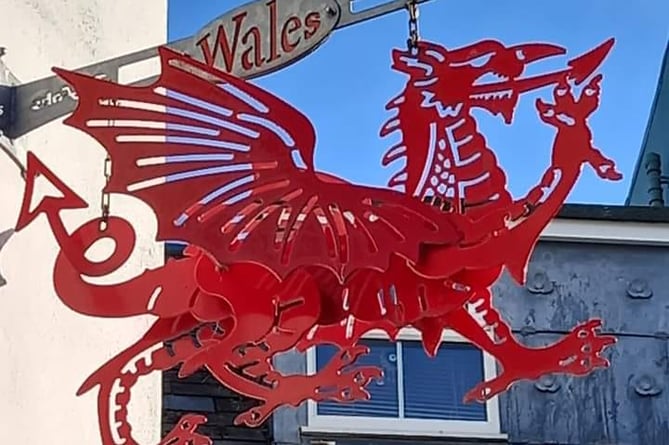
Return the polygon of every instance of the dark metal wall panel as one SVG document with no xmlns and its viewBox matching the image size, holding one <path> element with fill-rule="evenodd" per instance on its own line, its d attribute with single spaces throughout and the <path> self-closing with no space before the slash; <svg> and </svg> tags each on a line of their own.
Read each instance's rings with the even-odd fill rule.
<svg viewBox="0 0 669 445">
<path fill-rule="evenodd" d="M 608 331 L 652 335 L 661 332 L 669 333 L 669 319 L 666 306 L 669 301 L 669 248 L 664 247 L 551 243 L 542 243 L 535 251 L 530 266 L 526 288 L 519 287 L 506 276 L 494 287 L 495 303 L 516 330 L 532 328 L 541 331 L 569 331 L 577 324 L 591 317 L 602 317 L 605 321 L 604 328 Z"/>
<path fill-rule="evenodd" d="M 611 359 L 612 368 L 598 371 L 584 378 L 569 377 L 557 375 L 535 382 L 523 382 L 514 387 L 503 397 L 500 403 L 502 427 L 514 443 L 531 443 L 570 444 L 663 445 L 669 443 L 669 394 L 665 388 L 668 378 L 667 358 L 668 341 L 649 338 L 622 337 L 607 356 Z M 534 345 L 552 343 L 560 337 L 555 335 L 534 335 L 527 342 Z"/>
<path fill-rule="evenodd" d="M 204 371 L 196 373 L 184 379 L 178 378 L 176 369 L 163 373 L 163 406 L 162 423 L 163 435 L 168 433 L 176 424 L 183 414 L 192 413 L 198 413 L 207 416 L 208 423 L 198 428 L 199 432 L 207 435 L 214 441 L 214 445 L 230 444 L 241 445 L 268 445 L 272 442 L 271 425 L 271 419 L 259 428 L 251 428 L 236 426 L 232 422 L 237 415 L 255 405 L 255 401 L 242 397 L 220 384 Z"/>
</svg>

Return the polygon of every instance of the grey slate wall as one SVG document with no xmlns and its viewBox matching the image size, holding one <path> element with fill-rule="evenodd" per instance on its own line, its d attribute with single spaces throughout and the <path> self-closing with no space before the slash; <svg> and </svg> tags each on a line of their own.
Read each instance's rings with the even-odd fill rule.
<svg viewBox="0 0 669 445">
<path fill-rule="evenodd" d="M 240 445 L 261 445 L 271 443 L 271 420 L 258 428 L 248 428 L 233 425 L 233 420 L 237 415 L 253 406 L 256 402 L 240 396 L 221 385 L 210 375 L 206 371 L 201 371 L 183 379 L 177 378 L 177 370 L 171 370 L 163 374 L 163 402 L 162 435 L 168 434 L 184 413 L 198 413 L 207 416 L 208 423 L 198 428 L 199 432 L 208 436 L 212 439 L 215 445 L 231 444 Z"/>
<path fill-rule="evenodd" d="M 598 371 L 586 378 L 556 377 L 554 387 L 547 391 L 545 386 L 525 383 L 513 388 L 500 402 L 503 428 L 513 442 L 526 443 L 663 445 L 669 443 L 669 394 L 666 387 L 669 380 L 669 249 L 661 247 L 556 243 L 543 243 L 533 256 L 528 287 L 532 289 L 534 281 L 543 282 L 542 274 L 548 279 L 550 293 L 534 293 L 516 287 L 508 280 L 501 281 L 496 290 L 496 302 L 516 330 L 527 333 L 528 344 L 557 338 L 576 324 L 590 317 L 602 317 L 605 321 L 604 329 L 618 336 L 619 341 L 608 355 L 613 365 L 608 370 Z"/>
<path fill-rule="evenodd" d="M 541 243 L 533 255 L 527 288 L 519 288 L 505 276 L 495 288 L 496 303 L 523 341 L 532 346 L 551 342 L 570 331 L 575 325 L 591 317 L 602 317 L 605 321 L 604 330 L 618 335 L 619 341 L 607 355 L 612 363 L 612 368 L 597 371 L 586 378 L 573 378 L 562 376 L 547 378 L 537 384 L 526 382 L 518 384 L 500 399 L 502 431 L 508 434 L 510 444 L 604 445 L 669 445 L 669 287 L 669 248 L 663 247 L 561 243 Z M 274 439 L 276 443 L 296 445 L 307 441 L 298 432 L 299 427 L 306 424 L 306 408 L 281 410 L 274 417 Z M 401 444 L 391 439 L 338 437 L 337 445 L 352 443 L 379 444 Z M 282 357 L 278 364 L 288 370 L 300 370 L 305 366 L 303 357 L 293 354 Z M 441 444 L 454 443 L 441 440 Z"/>
</svg>

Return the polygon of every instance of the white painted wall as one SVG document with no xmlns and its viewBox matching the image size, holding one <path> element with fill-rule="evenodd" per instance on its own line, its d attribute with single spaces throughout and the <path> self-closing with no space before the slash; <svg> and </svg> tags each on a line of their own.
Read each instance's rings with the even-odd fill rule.
<svg viewBox="0 0 669 445">
<path fill-rule="evenodd" d="M 108 320 L 85 317 L 71 311 L 61 304 L 54 294 L 51 275 L 58 248 L 44 216 L 20 233 L 15 235 L 0 253 L 0 270 L 9 283 L 0 289 L 0 443 L 38 443 L 58 445 L 100 444 L 97 422 L 96 390 L 78 399 L 74 393 L 87 376 L 110 357 L 139 338 L 151 319 Z M 167 0 L 0 0 L 0 45 L 8 49 L 3 61 L 20 81 L 24 82 L 51 75 L 51 66 L 73 68 L 165 42 L 167 27 Z M 56 121 L 16 141 L 21 157 L 25 159 L 25 149 L 33 151 L 58 175 L 92 206 L 87 210 L 67 212 L 66 224 L 71 231 L 88 219 L 99 216 L 100 191 L 104 179 L 102 173 L 105 150 L 89 137 Z M 155 234 L 154 216 L 145 205 L 126 197 L 112 196 L 112 213 L 129 218 L 138 230 L 140 238 L 130 262 L 115 279 L 124 280 L 162 262 L 163 250 L 151 239 Z M 157 444 L 160 434 L 160 375 L 153 375 L 142 380 L 133 394 L 130 417 L 137 438 L 141 444 Z M 23 190 L 23 183 L 16 169 L 7 157 L 0 153 L 0 231 L 15 226 Z"/>
</svg>

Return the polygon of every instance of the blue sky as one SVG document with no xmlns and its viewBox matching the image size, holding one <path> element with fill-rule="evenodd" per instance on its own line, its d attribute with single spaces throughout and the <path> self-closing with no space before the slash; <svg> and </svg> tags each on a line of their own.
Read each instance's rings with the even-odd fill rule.
<svg viewBox="0 0 669 445">
<path fill-rule="evenodd" d="M 662 58 L 669 35 L 669 0 L 570 0 L 554 1 L 518 0 L 506 2 L 487 0 L 454 1 L 450 0 L 433 0 L 421 6 L 420 27 L 422 38 L 440 43 L 450 48 L 489 38 L 497 39 L 507 45 L 536 41 L 558 44 L 568 49 L 567 56 L 542 64 L 543 69 L 562 68 L 567 59 L 589 50 L 610 37 L 616 37 L 616 45 L 602 68 L 604 76 L 602 102 L 599 110 L 591 120 L 595 144 L 608 156 L 616 160 L 626 179 L 616 183 L 602 181 L 587 167 L 568 202 L 611 204 L 622 204 L 625 199 L 644 133 L 657 83 Z M 317 167 L 359 183 L 384 185 L 398 166 L 381 167 L 380 158 L 392 141 L 378 138 L 379 129 L 389 116 L 384 109 L 386 102 L 401 90 L 405 78 L 389 69 L 391 48 L 405 46 L 408 18 L 403 10 L 376 20 L 335 32 L 319 50 L 291 67 L 253 81 L 293 104 L 310 117 L 319 135 L 316 157 Z M 537 182 L 549 164 L 553 131 L 538 120 L 534 106 L 535 97 L 551 98 L 550 88 L 522 96 L 512 127 L 481 112 L 476 115 L 490 147 L 494 149 L 508 176 L 509 188 L 515 196 L 521 196 Z M 216 16 L 248 1 L 244 0 L 169 0 L 169 40 L 190 36 Z M 362 8 L 370 4 L 372 0 L 360 0 Z"/>
</svg>

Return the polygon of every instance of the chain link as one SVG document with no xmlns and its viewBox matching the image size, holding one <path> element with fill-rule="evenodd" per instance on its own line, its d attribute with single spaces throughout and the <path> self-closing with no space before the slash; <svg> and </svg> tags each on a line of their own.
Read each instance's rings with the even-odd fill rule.
<svg viewBox="0 0 669 445">
<path fill-rule="evenodd" d="M 407 41 L 408 48 L 410 52 L 414 53 L 418 50 L 419 34 L 419 28 L 418 23 L 419 13 L 418 6 L 416 0 L 407 0 L 406 4 L 406 8 L 409 14 L 409 37 Z"/>
<path fill-rule="evenodd" d="M 106 231 L 108 224 L 108 219 L 110 212 L 110 197 L 109 193 L 104 191 L 110 180 L 111 174 L 111 159 L 108 155 L 105 159 L 104 166 L 105 186 L 102 190 L 101 197 L 101 214 L 102 212 L 99 228 L 100 231 Z"/>
</svg>

